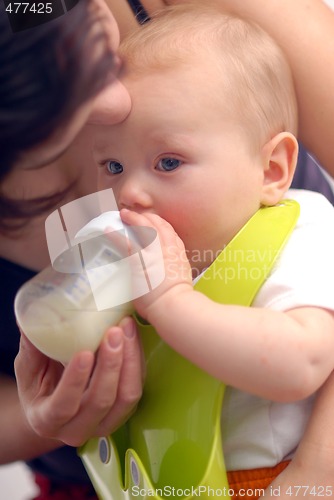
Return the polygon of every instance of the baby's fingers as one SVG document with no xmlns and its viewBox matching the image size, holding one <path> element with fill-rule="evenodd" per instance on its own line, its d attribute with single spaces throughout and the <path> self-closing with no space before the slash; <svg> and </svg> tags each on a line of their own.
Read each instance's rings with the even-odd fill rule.
<svg viewBox="0 0 334 500">
<path fill-rule="evenodd" d="M 122 208 L 121 213 L 122 220 L 129 225 L 142 227 L 143 229 L 147 228 L 155 231 L 155 234 L 158 233 L 160 241 L 162 247 L 167 248 L 177 246 L 181 248 L 184 248 L 183 242 L 175 231 L 171 224 L 157 214 L 147 213 L 142 214 Z M 142 234 L 145 239 L 145 230 Z M 150 235 L 152 239 L 152 231 Z"/>
</svg>

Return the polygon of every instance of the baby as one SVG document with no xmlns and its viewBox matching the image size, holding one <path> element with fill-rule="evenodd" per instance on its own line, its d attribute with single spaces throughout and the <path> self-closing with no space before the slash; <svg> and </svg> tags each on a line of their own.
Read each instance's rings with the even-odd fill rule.
<svg viewBox="0 0 334 500">
<path fill-rule="evenodd" d="M 334 209 L 322 196 L 311 192 L 288 190 L 294 173 L 298 153 L 296 100 L 289 68 L 280 50 L 270 37 L 255 25 L 207 7 L 188 8 L 180 6 L 166 11 L 140 29 L 123 43 L 121 50 L 124 65 L 123 80 L 131 95 L 132 109 L 126 121 L 110 127 L 96 127 L 95 157 L 99 167 L 99 189 L 112 187 L 124 222 L 133 225 L 153 227 L 158 233 L 164 255 L 166 276 L 161 286 L 134 302 L 137 313 L 154 326 L 159 336 L 176 351 L 207 372 L 229 385 L 225 396 L 222 414 L 223 447 L 230 486 L 249 488 L 261 476 L 257 486 L 266 487 L 292 457 L 302 435 L 312 407 L 313 396 L 334 368 L 334 295 L 332 291 L 334 243 Z M 218 304 L 193 288 L 193 280 L 202 275 L 217 256 L 261 207 L 277 205 L 284 198 L 295 199 L 300 205 L 299 219 L 271 273 L 256 296 L 252 307 Z"/>
</svg>

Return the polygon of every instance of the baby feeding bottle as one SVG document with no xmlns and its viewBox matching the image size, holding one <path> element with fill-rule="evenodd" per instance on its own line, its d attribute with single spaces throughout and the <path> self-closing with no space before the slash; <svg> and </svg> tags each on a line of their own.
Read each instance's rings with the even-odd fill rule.
<svg viewBox="0 0 334 500">
<path fill-rule="evenodd" d="M 21 287 L 15 299 L 14 307 L 17 320 L 20 327 L 33 344 L 46 355 L 63 363 L 68 362 L 73 354 L 81 350 L 96 350 L 107 328 L 117 323 L 125 316 L 133 312 L 131 301 L 131 276 L 129 263 L 122 253 L 119 242 L 116 250 L 112 238 L 103 232 L 106 224 L 118 228 L 118 232 L 124 235 L 126 231 L 119 231 L 121 221 L 117 212 L 108 212 L 84 227 L 77 235 L 78 242 L 68 252 L 64 252 L 54 265 L 47 268 Z M 57 268 L 66 269 L 70 272 L 60 272 Z"/>
<path fill-rule="evenodd" d="M 160 261 L 161 252 L 156 232 L 150 228 L 133 228 L 122 223 L 118 210 L 109 210 L 92 219 L 72 235 L 63 229 L 63 219 L 61 231 L 57 230 L 57 211 L 50 215 L 46 222 L 49 251 L 52 264 L 21 287 L 16 296 L 14 306 L 17 321 L 21 329 L 29 339 L 41 352 L 54 359 L 66 364 L 77 351 L 84 350 L 96 351 L 107 328 L 118 323 L 125 316 L 133 313 L 132 300 L 146 293 L 159 284 L 164 277 L 163 266 L 154 266 L 154 273 L 150 272 L 149 263 Z M 56 250 L 50 251 L 48 234 L 56 235 Z M 63 236 L 63 246 L 59 243 Z"/>
</svg>

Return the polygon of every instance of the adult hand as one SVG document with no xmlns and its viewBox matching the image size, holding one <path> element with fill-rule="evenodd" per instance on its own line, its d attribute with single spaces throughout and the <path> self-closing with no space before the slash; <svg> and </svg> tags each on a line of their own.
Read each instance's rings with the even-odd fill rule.
<svg viewBox="0 0 334 500">
<path fill-rule="evenodd" d="M 42 437 L 56 439 L 72 446 L 80 446 L 90 437 L 107 435 L 121 425 L 130 416 L 142 394 L 143 374 L 143 357 L 135 324 L 133 318 L 127 317 L 122 320 L 119 325 L 108 329 L 96 355 L 88 351 L 77 353 L 66 367 L 59 363 L 48 358 L 34 347 L 22 333 L 19 353 L 15 361 L 15 368 L 19 397 L 28 422 L 34 431 Z"/>
<path fill-rule="evenodd" d="M 264 496 L 270 498 L 277 495 L 281 500 L 294 498 L 313 499 L 320 496 L 331 497 L 334 495 L 334 466 L 333 462 L 334 450 L 334 421 L 333 417 L 334 407 L 334 373 L 333 371 L 324 385 L 320 390 L 308 425 L 304 435 L 292 460 L 288 467 L 277 477 L 266 491 Z"/>
</svg>

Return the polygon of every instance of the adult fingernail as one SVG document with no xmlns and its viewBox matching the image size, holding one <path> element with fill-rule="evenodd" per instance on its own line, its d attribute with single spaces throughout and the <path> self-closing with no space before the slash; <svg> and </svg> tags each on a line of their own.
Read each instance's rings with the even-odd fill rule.
<svg viewBox="0 0 334 500">
<path fill-rule="evenodd" d="M 127 320 L 124 324 L 123 327 L 125 336 L 129 339 L 130 339 L 134 338 L 136 331 L 134 324 L 135 323 L 131 320 Z"/>
<path fill-rule="evenodd" d="M 92 353 L 90 352 L 84 352 L 86 353 L 81 353 L 78 360 L 78 368 L 83 371 L 90 367 L 92 360 Z"/>
<path fill-rule="evenodd" d="M 113 349 L 117 349 L 121 344 L 122 340 L 122 335 L 121 331 L 117 330 L 113 330 L 109 332 L 108 337 L 108 341 L 109 347 Z"/>
</svg>

